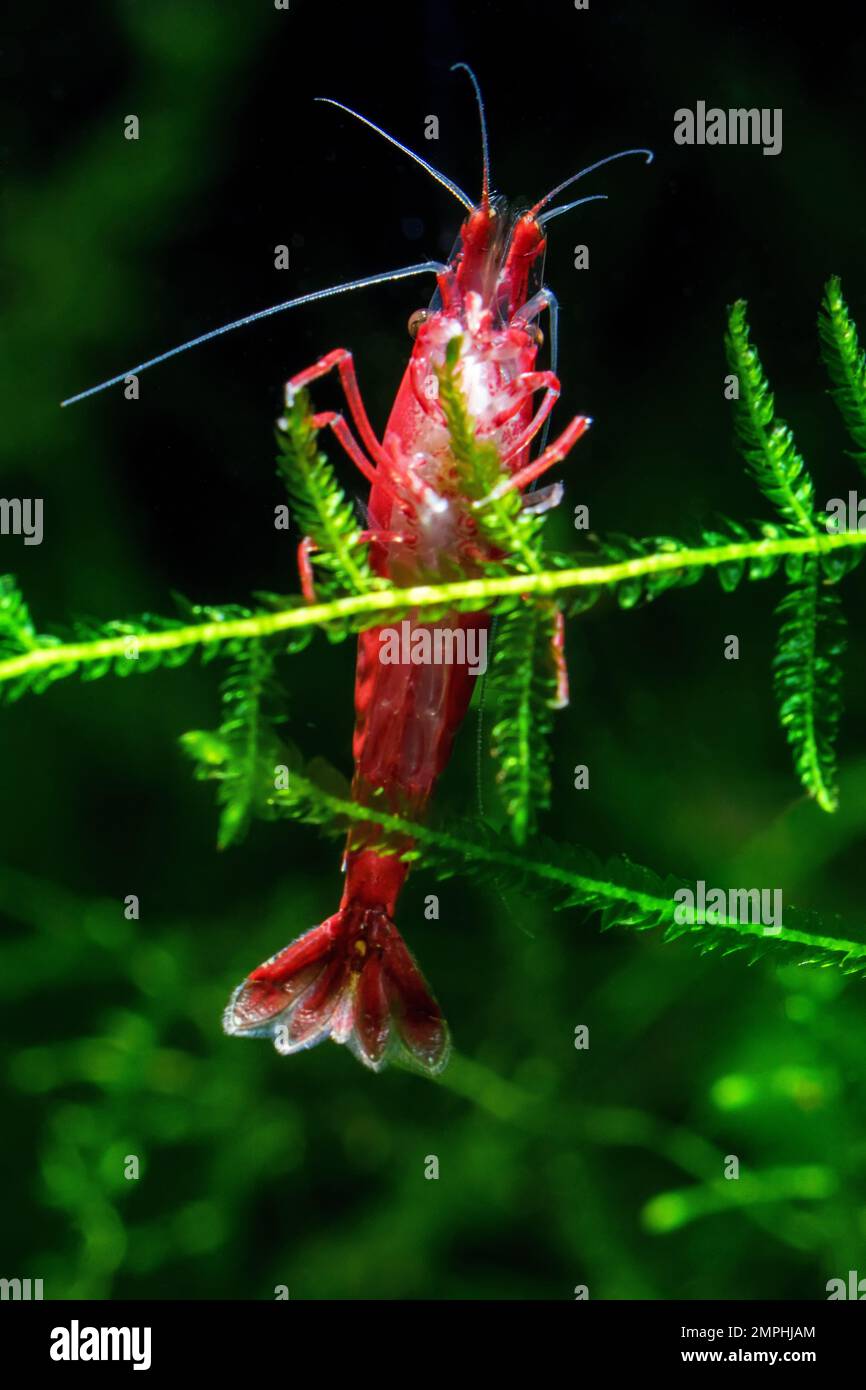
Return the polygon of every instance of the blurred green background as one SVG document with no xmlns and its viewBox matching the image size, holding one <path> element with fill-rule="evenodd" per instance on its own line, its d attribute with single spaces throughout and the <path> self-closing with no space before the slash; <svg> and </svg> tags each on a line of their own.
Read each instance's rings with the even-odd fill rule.
<svg viewBox="0 0 866 1390">
<path fill-rule="evenodd" d="M 77 616 L 171 611 L 174 590 L 198 602 L 246 602 L 251 590 L 294 588 L 294 549 L 274 527 L 273 425 L 283 380 L 332 346 L 351 346 L 375 426 L 383 425 L 410 346 L 405 320 L 429 293 L 410 281 L 280 317 L 144 375 L 135 404 L 115 392 L 61 413 L 59 399 L 224 320 L 329 283 L 447 253 L 459 227 L 457 205 L 395 151 L 311 97 L 324 93 L 358 106 L 473 190 L 478 186 L 479 142 L 469 86 L 448 65 L 473 62 L 487 95 L 495 183 L 513 196 L 535 197 L 581 166 L 625 145 L 653 145 L 655 166 L 623 161 L 585 187 L 611 197 L 552 224 L 547 276 L 562 301 L 562 415 L 589 410 L 597 424 L 563 469 L 568 492 L 551 540 L 569 547 L 572 507 L 584 501 L 598 531 L 687 534 L 718 507 L 738 518 L 767 514 L 731 445 L 722 345 L 725 305 L 746 296 L 756 342 L 824 500 L 857 484 L 818 356 L 815 314 L 825 278 L 835 272 L 865 329 L 863 35 L 829 3 L 799 28 L 785 7 L 537 3 L 528 22 L 495 3 L 203 5 L 154 1 L 19 9 L 2 24 L 2 494 L 45 498 L 44 544 L 0 537 L 0 568 L 17 572 L 41 630 Z M 596 1298 L 823 1298 L 827 1279 L 866 1268 L 866 985 L 841 974 L 716 958 L 545 910 L 542 904 L 419 872 L 407 888 L 398 920 L 450 1019 L 458 1055 L 438 1085 L 393 1069 L 375 1077 L 330 1043 L 293 1059 L 222 1036 L 219 1016 L 232 988 L 254 965 L 334 909 L 340 889 L 338 851 L 303 827 L 257 824 L 242 847 L 217 855 L 215 806 L 178 751 L 180 733 L 217 724 L 219 667 L 191 665 L 129 681 L 66 682 L 1 712 L 5 809 L 2 858 L 3 1276 L 44 1278 L 46 1297 L 271 1298 L 277 1284 L 298 1298 L 570 1298 L 580 1283 Z M 773 708 L 770 674 L 778 580 L 724 597 L 711 581 L 629 614 L 604 602 L 569 630 L 572 706 L 557 721 L 550 835 L 707 883 L 782 887 L 786 901 L 862 918 L 866 777 L 862 574 L 845 583 L 850 623 L 840 811 L 831 819 L 800 797 Z M 283 663 L 295 742 L 350 772 L 353 650 L 320 641 Z M 783 108 L 784 152 L 674 146 L 673 111 L 696 103 Z M 437 797 L 436 822 L 476 804 L 475 725 L 470 718 Z M 591 790 L 573 790 L 574 764 L 590 765 Z M 740 1157 L 741 1182 L 723 1181 L 724 1155 Z M 424 920 L 424 895 L 440 893 L 440 921 Z M 725 634 L 740 635 L 740 661 L 722 659 Z M 124 920 L 122 899 L 140 895 L 141 920 Z M 291 246 L 290 270 L 275 271 L 273 247 Z M 140 116 L 140 141 L 123 139 L 125 115 Z M 590 270 L 573 269 L 575 244 L 590 246 Z M 422 138 L 429 113 L 440 116 L 438 143 Z M 574 1050 L 576 1025 L 590 1026 L 590 1050 Z M 424 1179 L 426 1156 L 439 1157 L 439 1181 Z M 140 1180 L 123 1177 L 130 1154 L 141 1158 Z"/>
</svg>

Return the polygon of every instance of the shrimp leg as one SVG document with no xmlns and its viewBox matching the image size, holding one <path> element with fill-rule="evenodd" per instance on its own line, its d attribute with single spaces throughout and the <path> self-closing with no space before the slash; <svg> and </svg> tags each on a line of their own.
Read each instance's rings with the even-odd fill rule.
<svg viewBox="0 0 866 1390">
<path fill-rule="evenodd" d="M 475 503 L 475 507 L 481 507 L 488 501 L 501 497 L 511 490 L 524 488 L 563 459 L 592 423 L 590 416 L 576 416 L 557 439 L 545 449 L 540 456 L 503 481 L 490 493 L 489 497 Z"/>
<path fill-rule="evenodd" d="M 306 535 L 301 541 L 298 547 L 297 563 L 303 596 L 310 603 L 316 602 L 312 556 L 319 548 L 314 539 Z M 376 542 L 381 543 L 405 543 L 407 538 L 396 533 L 383 531 L 366 530 L 359 534 L 358 541 L 362 543 Z"/>
<path fill-rule="evenodd" d="M 337 369 L 350 412 L 363 444 L 376 464 L 387 469 L 389 462 L 382 445 L 375 435 L 364 405 L 357 380 L 352 353 L 346 349 L 338 348 L 328 353 L 312 366 L 300 372 L 290 379 L 286 387 L 286 401 L 290 405 L 295 393 L 332 370 Z"/>
<path fill-rule="evenodd" d="M 318 430 L 327 426 L 331 429 L 349 457 L 366 479 L 373 485 L 380 486 L 380 480 L 376 469 L 360 447 L 343 415 L 332 411 L 314 414 L 310 421 L 313 428 Z"/>
<path fill-rule="evenodd" d="M 558 373 L 559 307 L 559 302 L 553 290 L 543 285 L 533 297 L 517 313 L 512 320 L 512 327 L 525 328 L 540 317 L 546 309 L 549 313 L 550 344 L 549 349 L 549 368 L 554 373 Z M 541 452 L 546 448 L 551 422 L 549 416 L 544 425 L 540 440 Z"/>
<path fill-rule="evenodd" d="M 519 410 L 527 394 L 543 389 L 545 393 L 538 411 L 527 426 L 502 455 L 502 461 L 506 462 L 527 447 L 549 416 L 560 394 L 561 386 L 558 378 L 551 370 L 540 372 L 528 372 L 515 379 L 514 388 L 517 397 L 511 406 L 505 408 L 492 420 L 492 428 L 497 429 Z"/>
</svg>

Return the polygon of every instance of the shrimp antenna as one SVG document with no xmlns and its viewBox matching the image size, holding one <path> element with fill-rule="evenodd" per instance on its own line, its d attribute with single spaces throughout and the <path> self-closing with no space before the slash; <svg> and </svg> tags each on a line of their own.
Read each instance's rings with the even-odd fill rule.
<svg viewBox="0 0 866 1390">
<path fill-rule="evenodd" d="M 638 148 L 621 151 L 606 157 L 587 167 L 564 181 L 543 197 L 530 211 L 528 215 L 534 217 L 555 197 L 576 181 L 604 166 L 619 159 L 635 155 L 645 155 L 647 165 L 653 161 L 654 156 L 651 150 Z"/>
<path fill-rule="evenodd" d="M 316 101 L 334 106 L 363 123 L 400 150 L 423 168 L 438 182 L 455 196 L 469 212 L 474 210 L 474 203 L 462 189 L 422 157 L 410 149 L 369 119 L 340 102 L 330 98 L 316 97 Z"/>
<path fill-rule="evenodd" d="M 607 195 L 589 195 L 557 208 L 551 209 L 541 214 L 537 219 L 539 225 L 544 225 L 554 218 L 568 212 L 581 205 L 596 200 L 607 200 Z"/>
<path fill-rule="evenodd" d="M 490 180 L 490 168 L 488 134 L 484 104 L 478 79 L 470 66 L 462 61 L 451 66 L 452 72 L 462 69 L 467 73 L 474 88 L 480 121 L 482 146 L 483 171 L 482 194 L 482 206 L 486 208 L 489 204 Z"/>
<path fill-rule="evenodd" d="M 407 267 L 358 279 L 353 281 L 308 293 L 291 300 L 258 311 L 210 331 L 160 354 L 101 383 L 61 402 L 64 407 L 75 403 L 125 381 L 129 376 L 136 376 L 147 369 L 217 337 L 262 319 L 296 307 L 358 289 L 387 282 L 400 280 L 424 273 L 440 273 L 447 268 L 439 262 L 429 261 Z"/>
</svg>

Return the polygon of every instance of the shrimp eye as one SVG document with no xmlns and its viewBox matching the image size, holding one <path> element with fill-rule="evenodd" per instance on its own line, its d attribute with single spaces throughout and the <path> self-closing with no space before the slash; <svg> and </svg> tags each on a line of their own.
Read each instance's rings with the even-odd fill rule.
<svg viewBox="0 0 866 1390">
<path fill-rule="evenodd" d="M 408 332 L 413 339 L 416 337 L 421 324 L 425 322 L 428 317 L 428 311 L 424 309 L 418 309 L 412 313 L 408 321 Z"/>
</svg>

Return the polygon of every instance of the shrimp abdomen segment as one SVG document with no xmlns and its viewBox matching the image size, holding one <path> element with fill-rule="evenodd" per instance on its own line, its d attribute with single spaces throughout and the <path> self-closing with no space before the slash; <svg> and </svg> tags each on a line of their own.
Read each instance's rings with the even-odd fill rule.
<svg viewBox="0 0 866 1390">
<path fill-rule="evenodd" d="M 356 676 L 356 720 L 354 747 L 357 783 L 386 790 L 388 800 L 420 813 L 448 759 L 456 731 L 465 716 L 476 682 L 486 668 L 489 615 L 453 613 L 434 624 L 422 623 L 410 616 L 391 626 L 368 630 L 360 635 Z"/>
</svg>

